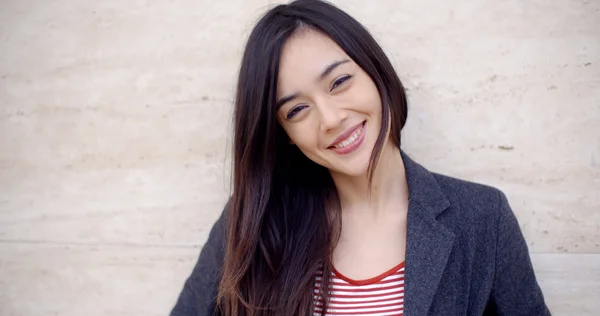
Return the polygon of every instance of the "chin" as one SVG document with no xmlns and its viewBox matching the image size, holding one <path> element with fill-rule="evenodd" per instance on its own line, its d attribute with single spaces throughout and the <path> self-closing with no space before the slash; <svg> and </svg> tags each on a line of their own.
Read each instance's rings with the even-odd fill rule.
<svg viewBox="0 0 600 316">
<path fill-rule="evenodd" d="M 328 169 L 334 173 L 351 177 L 358 177 L 367 175 L 372 150 L 366 150 L 363 148 L 361 153 L 352 159 L 345 158 L 334 161 L 332 161 Z M 368 148 L 373 148 L 369 146 Z"/>
<path fill-rule="evenodd" d="M 369 162 L 368 160 L 359 164 L 350 164 L 342 166 L 338 166 L 337 168 L 330 168 L 330 171 L 338 174 L 350 177 L 353 177 L 366 176 L 367 174 Z"/>
</svg>

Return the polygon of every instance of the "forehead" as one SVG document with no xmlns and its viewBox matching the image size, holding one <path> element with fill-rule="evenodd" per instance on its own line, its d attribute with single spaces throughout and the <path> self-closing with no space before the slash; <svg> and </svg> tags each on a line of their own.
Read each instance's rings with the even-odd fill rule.
<svg viewBox="0 0 600 316">
<path fill-rule="evenodd" d="M 311 29 L 307 29 L 299 32 L 292 36 L 284 45 L 280 58 L 278 81 L 278 87 L 283 91 L 287 91 L 287 89 L 299 89 L 301 85 L 314 82 L 320 73 L 329 65 L 333 62 L 348 58 L 343 49 L 327 36 L 317 31 Z"/>
</svg>

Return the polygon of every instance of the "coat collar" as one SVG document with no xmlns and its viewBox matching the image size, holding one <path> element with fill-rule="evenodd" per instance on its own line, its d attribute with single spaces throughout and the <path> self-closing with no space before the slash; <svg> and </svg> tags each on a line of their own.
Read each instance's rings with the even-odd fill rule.
<svg viewBox="0 0 600 316">
<path fill-rule="evenodd" d="M 409 203 L 407 219 L 407 238 L 405 268 L 404 314 L 410 316 L 427 315 L 432 303 L 443 273 L 454 242 L 454 234 L 435 218 L 450 207 L 450 203 L 446 197 L 432 173 L 408 157 L 405 153 L 401 152 L 405 170 L 409 194 Z"/>
</svg>

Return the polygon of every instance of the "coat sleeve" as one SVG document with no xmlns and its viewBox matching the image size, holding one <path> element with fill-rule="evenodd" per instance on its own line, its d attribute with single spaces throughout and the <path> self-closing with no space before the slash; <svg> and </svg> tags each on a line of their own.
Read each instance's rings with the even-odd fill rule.
<svg viewBox="0 0 600 316">
<path fill-rule="evenodd" d="M 226 213 L 229 203 L 212 228 L 207 241 L 201 251 L 198 260 L 191 274 L 185 282 L 182 290 L 177 301 L 169 316 L 213 316 L 215 311 L 217 291 L 220 280 L 220 270 L 224 260 L 226 240 Z"/>
<path fill-rule="evenodd" d="M 485 315 L 551 315 L 545 303 L 542 292 L 536 280 L 527 245 L 517 220 L 504 194 L 500 192 L 500 199 L 497 238 L 495 275 L 489 303 Z"/>
</svg>

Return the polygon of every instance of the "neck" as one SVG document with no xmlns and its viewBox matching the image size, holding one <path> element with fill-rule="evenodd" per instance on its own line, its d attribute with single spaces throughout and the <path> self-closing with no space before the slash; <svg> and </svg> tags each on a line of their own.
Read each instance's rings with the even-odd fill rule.
<svg viewBox="0 0 600 316">
<path fill-rule="evenodd" d="M 384 215 L 388 212 L 396 212 L 403 206 L 408 206 L 408 188 L 404 166 L 401 154 L 398 148 L 388 142 L 387 146 L 382 151 L 379 160 L 374 170 L 370 193 L 368 175 L 352 176 L 336 173 L 331 173 L 334 182 L 340 199 L 342 212 L 346 214 L 369 215 L 373 216 Z"/>
</svg>

